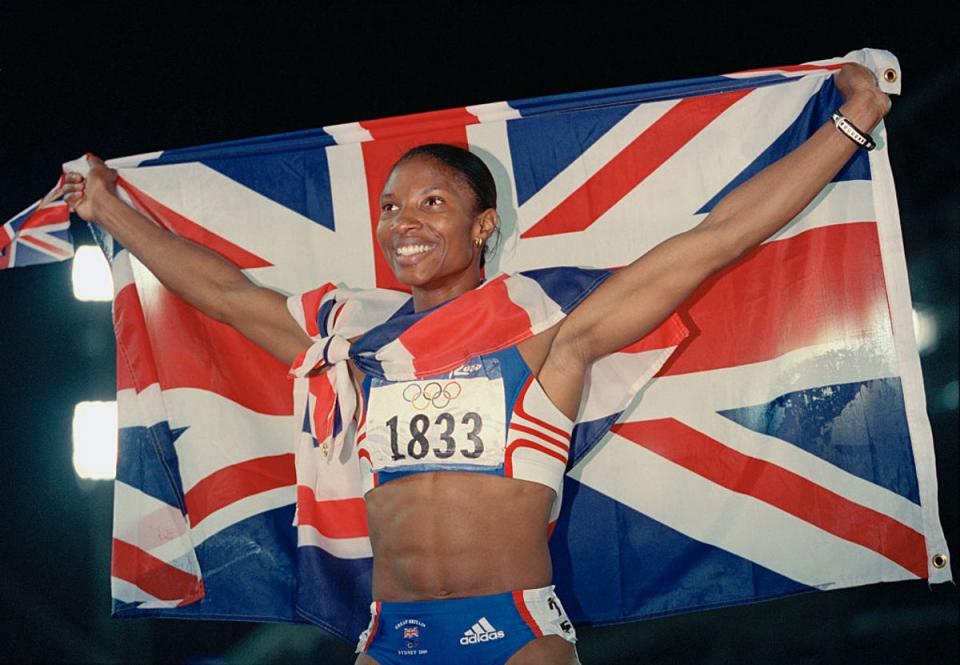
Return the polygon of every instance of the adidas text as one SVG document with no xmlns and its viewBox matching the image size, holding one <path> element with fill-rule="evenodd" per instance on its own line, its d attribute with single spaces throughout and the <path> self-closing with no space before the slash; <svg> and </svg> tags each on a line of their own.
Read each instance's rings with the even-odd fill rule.
<svg viewBox="0 0 960 665">
<path fill-rule="evenodd" d="M 501 639 L 505 637 L 504 631 L 495 629 L 485 617 L 482 618 L 463 634 L 459 641 L 461 645 L 469 645 Z"/>
<path fill-rule="evenodd" d="M 460 643 L 463 645 L 475 644 L 477 643 L 490 641 L 503 638 L 505 635 L 503 630 L 489 633 L 466 635 L 460 638 Z"/>
</svg>

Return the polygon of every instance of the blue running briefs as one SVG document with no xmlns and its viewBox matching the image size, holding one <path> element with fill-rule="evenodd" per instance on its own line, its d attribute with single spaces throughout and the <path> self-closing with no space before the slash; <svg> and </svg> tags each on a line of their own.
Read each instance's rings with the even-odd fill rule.
<svg viewBox="0 0 960 665">
<path fill-rule="evenodd" d="M 573 644 L 576 640 L 575 631 L 554 592 L 553 586 L 468 598 L 407 602 L 375 602 L 371 604 L 371 623 L 359 639 L 357 652 L 369 655 L 382 665 L 502 665 L 514 654 L 532 640 L 545 635 L 559 635 Z"/>
</svg>

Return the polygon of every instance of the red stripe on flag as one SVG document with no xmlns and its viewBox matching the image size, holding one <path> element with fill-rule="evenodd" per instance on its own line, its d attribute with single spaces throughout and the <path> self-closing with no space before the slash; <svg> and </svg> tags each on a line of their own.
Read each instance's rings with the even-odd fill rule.
<svg viewBox="0 0 960 665">
<path fill-rule="evenodd" d="M 135 387 L 138 392 L 159 381 L 161 389 L 196 388 L 213 392 L 256 412 L 271 415 L 289 415 L 293 410 L 292 393 L 284 364 L 228 326 L 205 316 L 169 292 L 146 270 L 134 264 L 139 289 L 132 285 L 123 288 L 115 299 L 115 331 L 128 370 L 117 380 L 133 378 L 134 386 L 119 384 L 118 388 Z"/>
<path fill-rule="evenodd" d="M 838 70 L 846 63 L 838 63 L 826 65 L 806 64 L 782 66 L 767 67 L 760 69 L 749 69 L 731 73 L 731 75 L 742 74 L 754 74 L 766 72 L 776 73 L 780 71 L 793 72 L 820 71 L 831 71 Z"/>
<path fill-rule="evenodd" d="M 701 476 L 730 490 L 758 499 L 843 539 L 871 549 L 920 577 L 927 577 L 926 552 L 922 534 L 880 512 L 853 502 L 797 474 L 776 465 L 738 452 L 674 419 L 659 419 L 647 421 L 622 423 L 611 427 L 612 431 Z"/>
<path fill-rule="evenodd" d="M 676 347 L 689 335 L 689 331 L 678 314 L 674 313 L 656 328 L 641 339 L 619 350 L 618 353 L 639 353 Z"/>
<path fill-rule="evenodd" d="M 576 190 L 521 235 L 521 239 L 581 231 L 587 228 L 631 191 L 734 103 L 753 90 L 747 89 L 725 93 L 685 99 L 673 106 Z"/>
<path fill-rule="evenodd" d="M 316 316 L 312 314 L 318 312 L 322 300 L 324 296 L 336 287 L 330 283 L 305 293 L 301 297 L 301 305 L 305 314 L 306 333 L 311 336 L 317 336 L 319 333 L 319 325 Z"/>
<path fill-rule="evenodd" d="M 427 136 L 433 133 L 451 130 L 458 132 L 464 131 L 465 126 L 479 123 L 479 118 L 462 107 L 364 121 L 359 124 L 370 132 L 375 140 L 389 139 L 401 137 L 414 137 L 411 146 L 435 142 Z"/>
<path fill-rule="evenodd" d="M 182 237 L 197 243 L 219 254 L 241 269 L 270 267 L 271 263 L 214 233 L 167 207 L 122 179 L 118 179 L 118 185 L 128 193 L 136 208 L 164 228 Z"/>
<path fill-rule="evenodd" d="M 181 605 L 202 598 L 204 594 L 202 582 L 199 578 L 168 564 L 136 546 L 114 538 L 112 544 L 111 575 L 129 582 L 157 599 L 170 601 L 182 600 Z"/>
<path fill-rule="evenodd" d="M 57 204 L 39 208 L 29 215 L 28 217 L 19 228 L 20 233 L 28 229 L 69 222 L 69 210 L 66 204 Z"/>
<path fill-rule="evenodd" d="M 127 365 L 121 352 L 121 348 L 117 345 L 116 352 L 116 382 L 118 391 L 135 387 L 136 381 L 131 370 Z"/>
<path fill-rule="evenodd" d="M 368 130 L 376 140 L 362 143 L 361 148 L 364 160 L 374 252 L 374 264 L 377 287 L 410 291 L 395 278 L 388 263 L 380 250 L 376 237 L 376 229 L 380 215 L 379 197 L 393 164 L 408 150 L 419 145 L 431 143 L 446 143 L 468 148 L 466 125 L 478 123 L 478 118 L 462 108 L 362 122 L 361 126 Z"/>
<path fill-rule="evenodd" d="M 337 409 L 336 393 L 331 382 L 332 377 L 326 373 L 309 377 L 309 393 L 314 399 L 310 401 L 313 431 L 313 435 L 317 442 L 324 442 L 333 435 L 335 413 Z"/>
<path fill-rule="evenodd" d="M 311 488 L 303 486 L 297 486 L 297 516 L 298 524 L 311 526 L 315 528 L 324 536 L 331 538 L 349 538 L 366 537 L 368 533 L 365 501 L 360 498 L 333 500 L 317 500 Z"/>
<path fill-rule="evenodd" d="M 114 325 L 117 342 L 117 391 L 134 388 L 138 393 L 151 385 L 159 382 L 156 366 L 140 300 L 135 285 L 129 284 L 121 289 L 114 297 Z"/>
<path fill-rule="evenodd" d="M 8 246 L 16 235 L 16 233 L 8 223 L 4 225 L 0 226 L 0 250 L 1 250 Z"/>
<path fill-rule="evenodd" d="M 222 468 L 199 481 L 185 494 L 185 498 L 191 526 L 195 526 L 212 513 L 237 501 L 256 494 L 281 487 L 294 485 L 296 481 L 293 453 L 256 458 Z"/>
<path fill-rule="evenodd" d="M 481 290 L 473 290 L 444 306 L 444 317 L 429 316 L 422 318 L 397 338 L 412 356 L 415 371 L 418 376 L 427 376 L 447 371 L 457 367 L 468 359 L 467 355 L 479 355 L 517 342 L 530 336 L 531 324 L 528 312 L 512 301 L 501 275 L 490 282 Z M 459 342 L 452 346 L 447 341 L 454 334 Z M 445 346 L 450 350 L 443 352 L 437 351 Z M 524 331 L 518 335 L 512 332 L 518 330 Z M 470 349 L 472 353 L 466 354 L 466 349 Z"/>
<path fill-rule="evenodd" d="M 667 376 L 734 366 L 773 359 L 787 352 L 816 344 L 845 339 L 879 338 L 878 349 L 894 349 L 876 224 L 871 222 L 859 222 L 812 229 L 794 237 L 765 244 L 740 261 L 705 282 L 677 311 L 688 313 L 694 325 L 692 334 L 668 361 L 658 375 Z"/>
<path fill-rule="evenodd" d="M 20 235 L 20 242 L 26 245 L 31 245 L 48 253 L 65 258 L 71 256 L 71 251 L 67 251 L 62 248 L 43 241 L 34 236 L 28 235 Z"/>
</svg>

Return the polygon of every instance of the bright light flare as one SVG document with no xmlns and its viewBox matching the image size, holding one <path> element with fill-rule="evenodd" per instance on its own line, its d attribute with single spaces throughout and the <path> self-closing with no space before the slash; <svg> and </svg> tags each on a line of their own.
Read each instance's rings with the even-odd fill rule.
<svg viewBox="0 0 960 665">
<path fill-rule="evenodd" d="M 76 473 L 80 478 L 93 479 L 114 479 L 118 446 L 117 439 L 117 402 L 90 401 L 77 403 L 74 408 L 73 425 L 73 462 Z"/>
<path fill-rule="evenodd" d="M 73 260 L 72 273 L 72 281 L 74 297 L 82 301 L 111 301 L 113 297 L 113 281 L 109 265 L 103 254 L 97 247 L 88 245 L 78 247 Z"/>
<path fill-rule="evenodd" d="M 939 328 L 936 316 L 932 310 L 926 309 L 913 309 L 913 321 L 916 340 L 918 351 L 921 355 L 933 350 L 937 347 L 939 340 Z"/>
</svg>

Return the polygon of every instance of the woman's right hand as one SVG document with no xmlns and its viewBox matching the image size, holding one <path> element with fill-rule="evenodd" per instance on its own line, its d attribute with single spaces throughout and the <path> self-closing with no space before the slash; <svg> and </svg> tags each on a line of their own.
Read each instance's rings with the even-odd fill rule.
<svg viewBox="0 0 960 665">
<path fill-rule="evenodd" d="M 87 159 L 90 169 L 86 177 L 77 172 L 70 172 L 65 174 L 63 190 L 64 198 L 70 209 L 74 211 L 85 221 L 96 221 L 99 208 L 106 199 L 116 197 L 116 191 L 117 171 L 108 167 L 100 158 L 88 154 Z"/>
<path fill-rule="evenodd" d="M 87 155 L 89 171 L 86 176 L 73 172 L 64 174 L 63 199 L 83 220 L 96 222 L 129 252 L 138 258 L 166 288 L 208 316 L 227 324 L 275 356 L 288 366 L 313 343 L 287 309 L 285 295 L 253 283 L 237 266 L 215 252 L 178 237 L 121 200 L 117 196 L 117 173 L 97 157 Z"/>
</svg>

